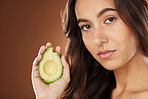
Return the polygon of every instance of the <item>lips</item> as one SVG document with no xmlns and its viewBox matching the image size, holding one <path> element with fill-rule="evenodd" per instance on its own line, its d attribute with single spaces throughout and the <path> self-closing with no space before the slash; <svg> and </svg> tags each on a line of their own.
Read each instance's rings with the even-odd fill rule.
<svg viewBox="0 0 148 99">
<path fill-rule="evenodd" d="M 98 55 L 101 59 L 105 59 L 108 58 L 113 55 L 116 50 L 103 50 L 105 51 L 100 51 L 98 54 Z"/>
</svg>

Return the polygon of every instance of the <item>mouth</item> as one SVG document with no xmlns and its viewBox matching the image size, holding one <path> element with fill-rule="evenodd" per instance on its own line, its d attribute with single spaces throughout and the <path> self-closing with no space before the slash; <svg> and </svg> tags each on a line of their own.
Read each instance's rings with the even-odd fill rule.
<svg viewBox="0 0 148 99">
<path fill-rule="evenodd" d="M 98 54 L 99 58 L 104 59 L 106 59 L 112 56 L 116 51 L 117 50 L 103 50 L 105 51 L 100 51 Z"/>
</svg>

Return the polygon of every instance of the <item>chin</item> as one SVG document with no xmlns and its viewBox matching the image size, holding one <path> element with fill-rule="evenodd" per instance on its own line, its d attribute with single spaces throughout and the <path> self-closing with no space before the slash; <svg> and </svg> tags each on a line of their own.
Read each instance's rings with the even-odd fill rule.
<svg viewBox="0 0 148 99">
<path fill-rule="evenodd" d="M 120 68 L 117 67 L 115 66 L 103 66 L 104 68 L 110 71 L 113 71 Z"/>
<path fill-rule="evenodd" d="M 119 69 L 124 66 L 124 65 L 123 61 L 122 63 L 120 63 L 116 61 L 117 62 L 108 61 L 110 62 L 100 63 L 105 69 L 110 70 L 114 70 L 112 71 Z"/>
</svg>

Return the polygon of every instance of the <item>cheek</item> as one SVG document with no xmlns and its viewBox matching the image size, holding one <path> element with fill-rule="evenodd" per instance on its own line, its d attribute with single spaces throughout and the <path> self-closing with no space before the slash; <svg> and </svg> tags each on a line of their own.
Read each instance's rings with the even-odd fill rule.
<svg viewBox="0 0 148 99">
<path fill-rule="evenodd" d="M 113 45 L 114 45 L 120 50 L 126 54 L 126 53 L 131 52 L 136 49 L 138 44 L 135 36 L 133 32 L 129 30 L 129 28 L 121 21 L 119 21 L 116 26 L 116 28 L 114 28 L 113 32 L 109 33 L 108 34 L 110 38 L 110 40 L 112 44 Z"/>
<path fill-rule="evenodd" d="M 86 47 L 86 48 L 90 49 L 93 42 L 92 41 L 93 38 L 90 36 L 86 36 L 83 32 L 82 34 L 82 38 L 84 43 Z"/>
<path fill-rule="evenodd" d="M 123 45 L 121 43 L 121 53 L 123 57 L 123 59 L 129 59 L 130 60 L 135 54 L 138 48 L 137 42 L 134 36 L 131 35 L 127 37 L 128 38 L 124 40 Z"/>
<path fill-rule="evenodd" d="M 82 37 L 84 44 L 89 52 L 93 55 L 96 51 L 94 50 L 96 50 L 96 46 L 93 41 L 93 36 L 89 36 L 89 37 L 82 34 Z"/>
<path fill-rule="evenodd" d="M 122 29 L 121 36 L 119 38 L 121 39 L 118 39 L 118 45 L 120 45 L 120 47 L 119 47 L 122 52 L 122 54 L 129 55 L 131 54 L 132 57 L 133 52 L 134 54 L 137 49 L 138 45 L 138 44 L 136 39 L 134 35 L 134 33 L 133 33 L 127 29 L 123 30 Z"/>
<path fill-rule="evenodd" d="M 108 59 L 104 60 L 98 58 L 98 63 L 99 61 L 101 65 L 102 64 L 103 67 L 109 70 L 114 70 L 120 68 L 129 62 L 134 56 L 135 55 L 138 48 L 138 43 L 134 35 L 135 34 L 131 32 L 125 25 L 121 24 L 120 24 L 112 31 L 108 31 L 106 32 L 108 35 L 109 41 L 110 42 L 106 43 L 106 47 L 112 49 L 116 49 L 117 51 L 113 56 Z"/>
<path fill-rule="evenodd" d="M 116 41 L 114 38 L 114 42 L 111 44 L 114 44 L 116 46 L 117 50 L 116 54 L 112 58 L 107 60 L 108 61 L 102 60 L 104 61 L 100 60 L 100 62 L 104 67 L 105 68 L 109 70 L 114 70 L 122 67 L 123 66 L 124 66 L 133 58 L 136 53 L 138 48 L 137 43 L 137 41 L 133 35 L 134 34 L 129 33 L 131 32 L 124 31 L 123 34 L 124 35 L 120 35 L 120 39 L 116 39 Z M 121 31 L 120 33 L 122 34 Z M 118 36 L 117 34 L 116 37 Z"/>
</svg>

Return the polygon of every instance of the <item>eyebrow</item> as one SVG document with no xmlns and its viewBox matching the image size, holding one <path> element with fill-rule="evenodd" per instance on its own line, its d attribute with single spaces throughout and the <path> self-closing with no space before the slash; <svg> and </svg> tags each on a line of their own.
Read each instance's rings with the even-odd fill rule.
<svg viewBox="0 0 148 99">
<path fill-rule="evenodd" d="M 103 15 L 105 13 L 109 11 L 116 11 L 116 9 L 110 8 L 106 8 L 102 10 L 98 13 L 97 17 L 98 16 L 99 17 Z M 77 21 L 78 25 L 80 22 L 89 22 L 89 20 L 83 19 L 78 19 Z"/>
</svg>

